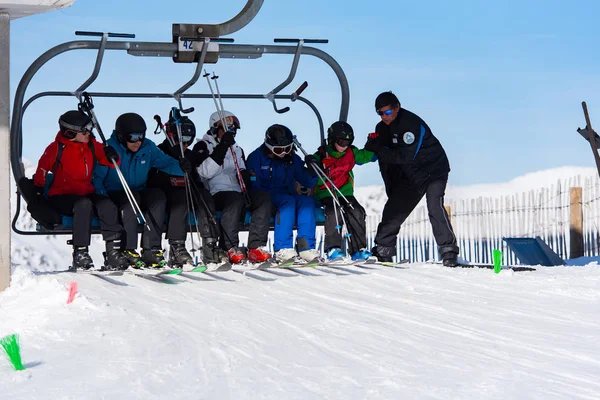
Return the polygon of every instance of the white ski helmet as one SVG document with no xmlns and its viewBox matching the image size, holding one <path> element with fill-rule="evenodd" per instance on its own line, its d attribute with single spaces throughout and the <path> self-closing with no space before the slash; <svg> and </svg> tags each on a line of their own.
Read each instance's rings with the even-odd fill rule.
<svg viewBox="0 0 600 400">
<path fill-rule="evenodd" d="M 212 114 L 209 119 L 209 128 L 217 128 L 221 120 L 221 115 L 226 121 L 227 125 L 231 125 L 231 124 L 235 125 L 236 129 L 240 129 L 240 123 L 237 117 L 232 113 L 228 111 L 224 110 L 221 113 L 217 111 Z"/>
</svg>

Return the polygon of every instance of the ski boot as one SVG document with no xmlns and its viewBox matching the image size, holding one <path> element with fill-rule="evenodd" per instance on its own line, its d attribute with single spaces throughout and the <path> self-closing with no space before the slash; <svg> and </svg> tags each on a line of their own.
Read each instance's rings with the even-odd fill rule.
<svg viewBox="0 0 600 400">
<path fill-rule="evenodd" d="M 123 255 L 127 260 L 128 266 L 131 266 L 132 268 L 139 269 L 143 268 L 145 265 L 143 260 L 139 253 L 134 249 L 126 249 L 121 251 Z"/>
<path fill-rule="evenodd" d="M 129 261 L 127 257 L 121 252 L 120 248 L 121 240 L 107 240 L 106 243 L 106 250 L 103 254 L 104 258 L 104 265 L 102 269 L 111 271 L 120 270 L 126 270 L 129 265 Z"/>
<path fill-rule="evenodd" d="M 212 238 L 203 238 L 204 243 L 202 249 L 202 262 L 206 264 L 210 264 L 223 263 L 228 261 L 227 255 L 218 245 L 216 239 Z"/>
<path fill-rule="evenodd" d="M 327 260 L 330 261 L 336 261 L 340 262 L 344 260 L 345 255 L 343 251 L 339 248 L 338 247 L 334 247 L 334 248 L 329 249 L 326 254 L 327 254 Z"/>
<path fill-rule="evenodd" d="M 307 262 L 311 262 L 315 260 L 316 259 L 320 259 L 319 263 L 320 262 L 322 261 L 320 252 L 315 249 L 306 249 L 302 251 L 297 252 L 300 257 L 300 258 Z"/>
<path fill-rule="evenodd" d="M 181 240 L 170 240 L 169 242 L 170 246 L 169 251 L 168 265 L 172 268 L 177 268 L 181 269 L 185 265 L 193 265 L 193 259 L 187 251 L 185 247 L 185 241 Z"/>
<path fill-rule="evenodd" d="M 155 268 L 161 268 L 165 266 L 166 262 L 164 258 L 164 250 L 155 246 L 154 248 L 150 249 L 142 249 L 142 260 L 146 267 Z"/>
<path fill-rule="evenodd" d="M 246 259 L 246 255 L 244 253 L 240 248 L 236 247 L 233 247 L 227 252 L 227 256 L 228 260 L 231 264 L 239 264 L 245 260 Z"/>
<path fill-rule="evenodd" d="M 376 245 L 377 246 L 373 247 L 371 251 L 372 255 L 376 257 L 379 262 L 393 262 L 393 258 L 396 254 L 396 249 L 395 247 L 391 247 Z"/>
<path fill-rule="evenodd" d="M 285 248 L 278 250 L 275 254 L 275 259 L 278 263 L 282 263 L 296 258 L 298 255 L 295 249 L 291 248 Z"/>
<path fill-rule="evenodd" d="M 443 265 L 447 267 L 455 267 L 459 266 L 458 259 L 459 248 L 454 245 L 447 245 L 445 246 L 440 246 L 439 251 L 441 255 Z"/>
<path fill-rule="evenodd" d="M 248 260 L 252 263 L 262 263 L 272 258 L 272 255 L 268 252 L 266 247 L 258 247 L 260 248 L 256 248 L 250 249 L 248 251 Z"/>
<path fill-rule="evenodd" d="M 88 252 L 88 246 L 79 246 L 73 245 L 73 260 L 72 264 L 69 269 L 70 271 L 74 272 L 78 269 L 87 270 L 94 267 L 93 261 L 90 256 Z"/>
<path fill-rule="evenodd" d="M 351 256 L 352 261 L 367 260 L 374 255 L 366 249 L 361 249 L 361 250 L 355 253 Z"/>
</svg>

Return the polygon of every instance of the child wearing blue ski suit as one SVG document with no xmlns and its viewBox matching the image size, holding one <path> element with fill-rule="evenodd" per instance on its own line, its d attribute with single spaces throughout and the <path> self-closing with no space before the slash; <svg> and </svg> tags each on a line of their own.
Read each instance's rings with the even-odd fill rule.
<svg viewBox="0 0 600 400">
<path fill-rule="evenodd" d="M 312 194 L 317 178 L 310 173 L 302 159 L 294 153 L 293 138 L 291 131 L 287 127 L 276 124 L 267 129 L 264 144 L 250 154 L 247 160 L 247 166 L 250 173 L 250 191 L 253 201 L 271 201 L 275 210 L 274 242 L 275 260 L 284 261 L 298 255 L 294 249 L 293 236 L 294 225 L 297 224 L 297 240 L 299 255 L 309 262 L 320 255 L 315 249 L 315 237 L 316 223 L 314 211 L 315 205 L 315 200 Z M 268 219 L 265 229 L 256 230 L 255 237 L 249 237 L 249 241 L 261 241 L 263 246 L 267 243 Z"/>
</svg>

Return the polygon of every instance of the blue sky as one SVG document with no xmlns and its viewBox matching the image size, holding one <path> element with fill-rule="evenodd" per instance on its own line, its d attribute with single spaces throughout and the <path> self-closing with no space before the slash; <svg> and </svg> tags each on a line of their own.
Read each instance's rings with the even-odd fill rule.
<svg viewBox="0 0 600 400">
<path fill-rule="evenodd" d="M 423 117 L 447 150 L 452 169 L 450 185 L 502 182 L 529 172 L 567 165 L 594 166 L 589 144 L 576 133 L 576 128 L 585 125 L 580 101 L 587 101 L 594 125 L 600 126 L 600 72 L 597 48 L 600 39 L 596 23 L 600 3 L 591 1 L 482 1 L 372 2 L 340 0 L 266 0 L 257 17 L 243 29 L 231 35 L 238 44 L 271 44 L 274 37 L 327 38 L 330 44 L 316 45 L 337 59 L 349 79 L 351 98 L 348 122 L 355 128 L 356 145 L 361 146 L 380 118 L 374 112 L 374 99 L 380 91 L 393 90 L 404 107 Z M 171 23 L 219 23 L 228 20 L 244 7 L 246 0 L 222 0 L 218 2 L 178 0 L 175 7 L 166 7 L 162 0 L 77 0 L 71 8 L 12 21 L 11 31 L 11 91 L 13 95 L 23 73 L 40 54 L 57 44 L 78 39 L 73 31 L 80 30 L 135 33 L 137 41 L 171 42 Z M 175 64 L 168 58 L 140 58 L 112 51 L 106 53 L 102 72 L 89 91 L 175 92 L 194 74 L 194 64 Z M 237 138 L 248 154 L 261 143 L 267 126 L 278 122 L 288 125 L 308 151 L 318 146 L 317 122 L 309 108 L 300 103 L 279 102 L 278 106 L 291 105 L 290 113 L 277 115 L 268 100 L 225 101 L 225 107 L 240 117 L 242 128 Z M 256 60 L 222 60 L 205 68 L 219 74 L 222 93 L 266 93 L 286 79 L 293 56 L 266 55 Z M 327 127 L 339 117 L 340 88 L 333 73 L 321 60 L 303 55 L 294 81 L 282 93 L 289 94 L 306 79 L 310 85 L 303 95 L 318 106 Z M 75 90 L 90 75 L 96 55 L 92 50 L 68 51 L 45 65 L 31 83 L 25 98 L 44 90 Z M 23 156 L 35 162 L 56 133 L 58 115 L 76 106 L 76 99 L 48 98 L 34 102 L 25 115 Z M 118 114 L 134 111 L 144 116 L 151 131 L 152 115 L 159 114 L 166 118 L 174 100 L 96 100 L 96 112 L 105 133 L 110 133 Z M 190 116 L 202 134 L 215 105 L 208 100 L 185 101 L 184 106 L 197 108 Z M 382 183 L 376 163 L 356 168 L 357 185 Z M 200 79 L 189 93 L 208 93 L 207 83 Z M 148 134 L 157 142 L 164 138 Z"/>
</svg>

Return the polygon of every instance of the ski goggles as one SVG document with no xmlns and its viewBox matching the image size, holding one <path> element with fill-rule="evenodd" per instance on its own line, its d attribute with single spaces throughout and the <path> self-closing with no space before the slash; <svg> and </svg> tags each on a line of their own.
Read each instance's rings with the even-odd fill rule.
<svg viewBox="0 0 600 400">
<path fill-rule="evenodd" d="M 227 130 L 235 131 L 240 128 L 240 123 L 238 118 L 234 116 L 227 116 L 225 119 Z M 220 119 L 215 126 L 220 127 L 222 127 L 222 123 Z"/>
<path fill-rule="evenodd" d="M 392 114 L 393 112 L 392 108 L 384 111 L 376 110 L 376 113 L 380 116 L 386 115 L 388 116 Z"/>
<path fill-rule="evenodd" d="M 341 147 L 346 147 L 350 146 L 351 142 L 350 140 L 346 139 L 339 138 L 334 142 Z"/>
<path fill-rule="evenodd" d="M 141 132 L 143 133 L 129 133 L 127 137 L 127 141 L 130 143 L 135 143 L 139 141 L 142 141 L 145 137 L 145 132 Z"/>
<path fill-rule="evenodd" d="M 286 146 L 273 146 L 265 142 L 265 146 L 272 152 L 277 155 L 289 154 L 292 150 L 293 148 L 293 144 L 290 144 Z"/>
<path fill-rule="evenodd" d="M 182 135 L 182 143 L 188 145 L 193 141 L 194 137 L 195 136 L 187 135 Z"/>
<path fill-rule="evenodd" d="M 62 122 L 60 124 L 63 128 L 67 128 L 63 131 L 63 135 L 68 139 L 74 139 L 80 131 L 84 135 L 92 132 L 94 126 L 91 120 L 89 123 L 83 126 L 77 126 Z"/>
</svg>

